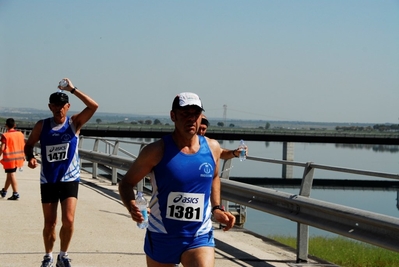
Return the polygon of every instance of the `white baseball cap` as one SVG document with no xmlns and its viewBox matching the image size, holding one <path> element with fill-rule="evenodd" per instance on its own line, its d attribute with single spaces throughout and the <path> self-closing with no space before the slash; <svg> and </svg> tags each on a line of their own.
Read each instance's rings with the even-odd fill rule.
<svg viewBox="0 0 399 267">
<path fill-rule="evenodd" d="M 172 106 L 172 110 L 177 109 L 179 109 L 188 106 L 196 106 L 204 110 L 203 107 L 201 100 L 197 94 L 190 92 L 182 92 L 175 97 Z"/>
</svg>

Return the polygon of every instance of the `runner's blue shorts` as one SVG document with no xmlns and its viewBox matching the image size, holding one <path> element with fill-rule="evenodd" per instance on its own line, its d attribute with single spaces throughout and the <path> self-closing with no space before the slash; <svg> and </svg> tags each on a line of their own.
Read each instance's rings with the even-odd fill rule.
<svg viewBox="0 0 399 267">
<path fill-rule="evenodd" d="M 187 250 L 196 248 L 201 247 L 215 247 L 215 243 L 213 234 L 213 230 L 206 234 L 194 237 L 187 237 L 173 236 L 165 234 L 151 232 L 147 230 L 145 238 L 144 249 L 145 253 L 152 259 L 160 263 L 167 264 L 180 264 L 181 255 Z"/>
</svg>

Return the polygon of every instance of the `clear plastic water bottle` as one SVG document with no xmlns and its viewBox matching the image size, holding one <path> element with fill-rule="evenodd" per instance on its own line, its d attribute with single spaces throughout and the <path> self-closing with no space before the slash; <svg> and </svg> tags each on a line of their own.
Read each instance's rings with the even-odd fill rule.
<svg viewBox="0 0 399 267">
<path fill-rule="evenodd" d="M 60 86 L 63 88 L 67 86 L 68 86 L 68 81 L 66 79 L 62 79 L 59 83 L 59 87 Z"/>
<path fill-rule="evenodd" d="M 138 228 L 143 229 L 147 228 L 148 226 L 148 216 L 147 209 L 148 205 L 147 201 L 144 197 L 142 192 L 139 191 L 135 200 L 135 203 L 137 207 L 138 207 L 144 218 L 144 221 L 140 223 L 137 223 Z"/>
<path fill-rule="evenodd" d="M 239 152 L 239 160 L 242 161 L 246 160 L 246 147 L 247 147 L 242 139 L 241 141 L 240 139 L 240 144 L 238 148 Z"/>
</svg>

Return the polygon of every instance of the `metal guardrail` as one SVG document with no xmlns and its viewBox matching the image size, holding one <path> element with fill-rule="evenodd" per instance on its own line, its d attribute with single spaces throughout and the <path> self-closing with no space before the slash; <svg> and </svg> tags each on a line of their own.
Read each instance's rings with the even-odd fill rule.
<svg viewBox="0 0 399 267">
<path fill-rule="evenodd" d="M 321 169 L 338 172 L 342 172 L 383 178 L 387 178 L 399 180 L 399 174 L 394 174 L 361 170 L 324 165 L 317 164 L 310 162 L 304 163 L 247 156 L 247 160 L 297 166 L 305 168 L 299 194 L 291 194 L 243 183 L 228 180 L 230 172 L 224 172 L 220 175 L 222 179 L 221 196 L 224 202 L 229 201 L 297 222 L 297 262 L 307 262 L 308 256 L 308 226 L 314 227 L 397 252 L 399 252 L 399 219 L 393 217 L 310 198 L 310 193 L 315 169 Z M 102 164 L 112 168 L 112 183 L 117 184 L 117 169 L 127 171 L 137 155 L 135 155 L 119 147 L 119 143 L 127 143 L 123 141 L 92 137 L 81 137 L 79 153 L 82 159 L 93 163 L 93 178 L 97 175 L 97 164 Z M 94 139 L 93 151 L 81 148 L 84 139 Z M 230 169 L 231 159 L 223 162 L 222 170 Z M 106 151 L 99 151 L 99 142 L 106 143 Z M 146 143 L 142 142 L 126 142 L 140 146 L 139 152 Z M 119 150 L 130 157 L 118 155 Z M 143 184 L 138 185 L 138 190 L 142 190 Z"/>
<path fill-rule="evenodd" d="M 322 201 L 299 195 L 295 195 L 274 190 L 242 183 L 228 180 L 222 180 L 222 198 L 243 205 L 287 219 L 294 221 L 298 223 L 297 234 L 297 260 L 306 262 L 308 253 L 307 245 L 308 235 L 308 231 L 307 226 L 312 226 L 327 231 L 371 244 L 394 251 L 399 252 L 399 219 L 392 217 Z"/>
</svg>

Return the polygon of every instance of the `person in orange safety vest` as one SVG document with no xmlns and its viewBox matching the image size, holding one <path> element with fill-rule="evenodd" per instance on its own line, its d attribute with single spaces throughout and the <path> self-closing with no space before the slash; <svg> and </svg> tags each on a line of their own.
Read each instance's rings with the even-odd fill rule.
<svg viewBox="0 0 399 267">
<path fill-rule="evenodd" d="M 18 200 L 20 196 L 18 192 L 18 185 L 16 177 L 16 171 L 19 167 L 21 171 L 25 160 L 24 149 L 25 141 L 24 134 L 20 131 L 15 130 L 16 125 L 13 118 L 8 118 L 6 121 L 6 127 L 7 131 L 1 135 L 0 157 L 2 154 L 2 158 L 0 161 L 5 171 L 6 175 L 6 179 L 4 187 L 0 192 L 1 197 L 3 198 L 6 196 L 8 187 L 11 185 L 13 192 L 12 196 L 7 199 L 10 200 Z"/>
</svg>

